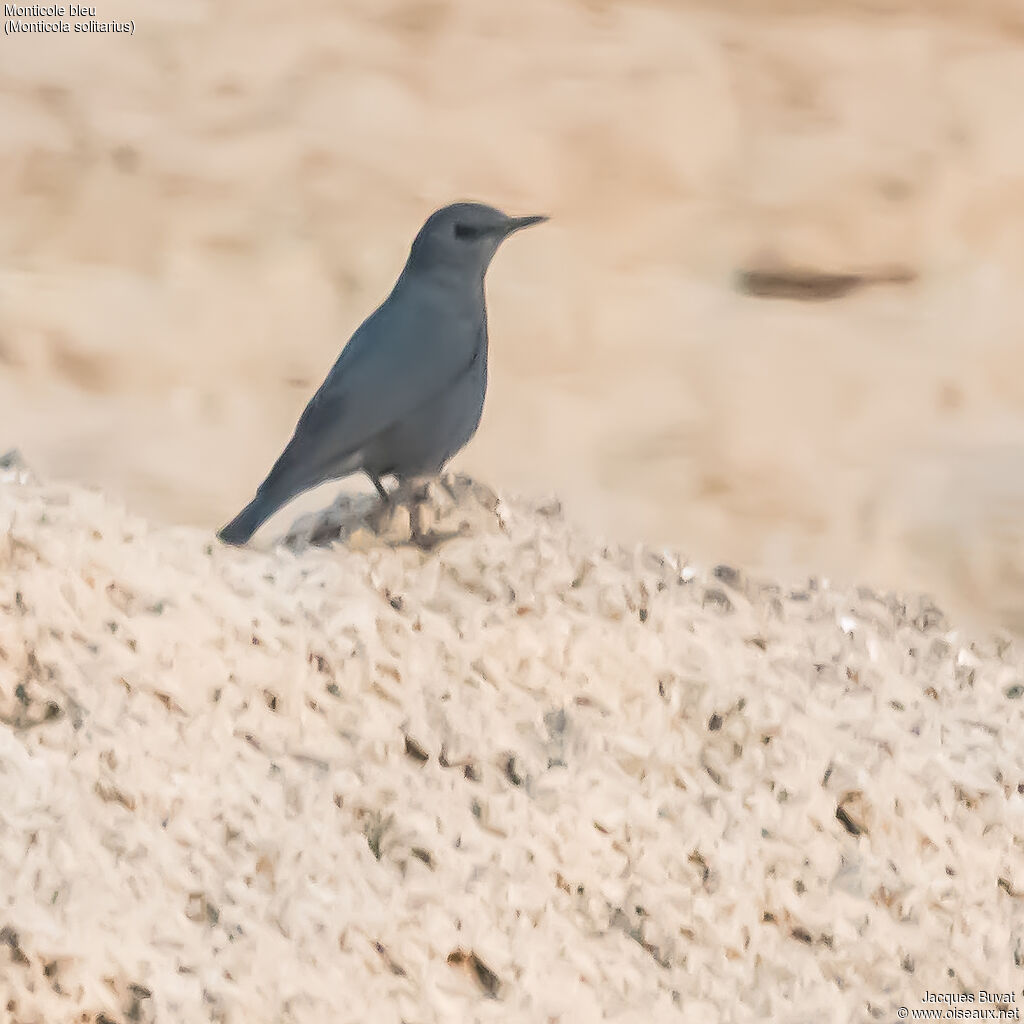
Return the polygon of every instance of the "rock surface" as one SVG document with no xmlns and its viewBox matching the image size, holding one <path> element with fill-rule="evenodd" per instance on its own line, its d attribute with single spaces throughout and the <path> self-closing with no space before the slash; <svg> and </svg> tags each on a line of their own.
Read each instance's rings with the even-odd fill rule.
<svg viewBox="0 0 1024 1024">
<path fill-rule="evenodd" d="M 1019 991 L 1024 948 L 1024 658 L 1017 642 L 966 638 L 925 598 L 833 587 L 819 578 L 794 586 L 756 580 L 730 565 L 702 569 L 671 551 L 604 546 L 566 522 L 555 503 L 540 507 L 456 477 L 419 491 L 430 529 L 457 534 L 427 549 L 412 542 L 407 520 L 373 523 L 373 509 L 356 501 L 295 527 L 287 545 L 266 552 L 223 548 L 202 530 L 156 528 L 81 488 L 4 477 L 0 485 L 0 975 L 5 1020 L 26 1024 L 96 1021 L 278 1022 L 763 1020 L 772 1022 L 894 1020 L 897 1006 L 918 1006 L 924 992 Z"/>
</svg>

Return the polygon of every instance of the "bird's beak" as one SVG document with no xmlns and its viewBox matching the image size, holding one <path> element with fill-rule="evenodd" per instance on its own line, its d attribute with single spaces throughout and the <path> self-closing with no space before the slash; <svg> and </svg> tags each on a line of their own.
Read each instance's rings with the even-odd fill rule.
<svg viewBox="0 0 1024 1024">
<path fill-rule="evenodd" d="M 508 218 L 505 226 L 504 233 L 507 236 L 519 230 L 549 220 L 548 216 L 542 215 L 534 215 L 515 218 Z"/>
</svg>

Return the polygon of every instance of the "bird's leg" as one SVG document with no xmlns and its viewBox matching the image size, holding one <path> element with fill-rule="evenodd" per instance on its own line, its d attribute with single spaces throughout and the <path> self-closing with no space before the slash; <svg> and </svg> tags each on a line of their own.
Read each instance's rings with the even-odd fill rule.
<svg viewBox="0 0 1024 1024">
<path fill-rule="evenodd" d="M 383 503 L 388 504 L 390 496 L 385 489 L 379 476 L 375 473 L 369 470 L 364 470 L 369 479 L 376 489 L 381 498 Z"/>
</svg>

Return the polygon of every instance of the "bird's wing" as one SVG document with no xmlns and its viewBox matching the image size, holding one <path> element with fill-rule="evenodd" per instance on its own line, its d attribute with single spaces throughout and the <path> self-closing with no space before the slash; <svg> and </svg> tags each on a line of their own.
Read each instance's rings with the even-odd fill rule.
<svg viewBox="0 0 1024 1024">
<path fill-rule="evenodd" d="M 421 296 L 393 294 L 355 333 L 298 420 L 293 436 L 260 490 L 282 487 L 301 489 L 325 478 L 323 474 L 360 451 L 371 439 L 444 390 L 470 367 L 486 342 L 486 322 L 482 309 L 468 308 L 460 312 L 428 293 Z"/>
</svg>

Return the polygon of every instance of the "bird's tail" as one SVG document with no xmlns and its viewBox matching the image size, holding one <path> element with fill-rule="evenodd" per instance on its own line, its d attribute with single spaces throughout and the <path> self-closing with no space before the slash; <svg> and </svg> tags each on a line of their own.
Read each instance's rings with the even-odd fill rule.
<svg viewBox="0 0 1024 1024">
<path fill-rule="evenodd" d="M 217 535 L 220 540 L 226 544 L 238 546 L 246 543 L 265 521 L 271 517 L 277 510 L 280 503 L 271 501 L 265 496 L 257 495 L 236 517 L 219 531 Z"/>
</svg>

